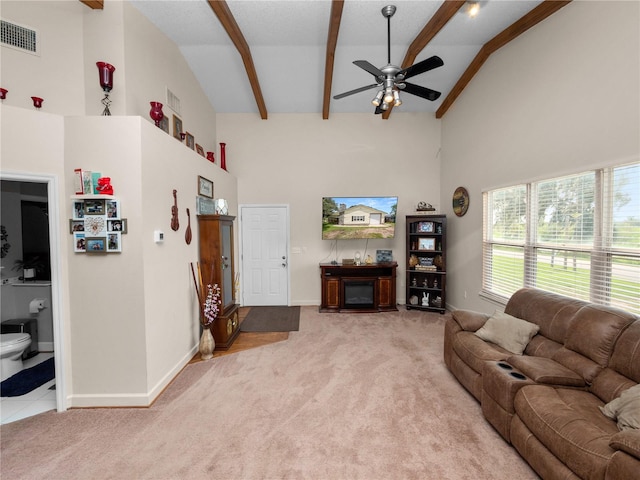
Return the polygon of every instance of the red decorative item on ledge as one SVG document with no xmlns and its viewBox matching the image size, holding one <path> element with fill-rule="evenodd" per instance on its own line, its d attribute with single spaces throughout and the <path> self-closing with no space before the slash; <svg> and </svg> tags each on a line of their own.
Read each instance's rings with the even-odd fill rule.
<svg viewBox="0 0 640 480">
<path fill-rule="evenodd" d="M 32 96 L 31 99 L 32 97 L 34 107 L 38 109 L 42 107 L 43 98 Z"/>
<path fill-rule="evenodd" d="M 164 117 L 163 111 L 162 110 L 163 104 L 159 102 L 153 102 L 153 101 L 149 103 L 151 104 L 150 116 L 154 121 L 156 126 L 160 128 L 160 123 Z"/>
<path fill-rule="evenodd" d="M 5 98 L 6 100 L 6 95 L 8 91 L 7 89 L 1 88 L 0 89 L 0 99 L 4 100 Z"/>
<path fill-rule="evenodd" d="M 227 170 L 226 165 L 226 150 L 225 152 L 226 147 L 226 143 L 225 143 L 220 142 L 220 165 L 222 169 Z"/>
<path fill-rule="evenodd" d="M 97 182 L 96 190 L 101 194 L 108 195 L 113 195 L 114 192 L 111 183 L 111 178 L 109 177 L 100 177 Z"/>
<path fill-rule="evenodd" d="M 206 157 L 210 162 L 215 163 L 215 161 L 214 152 L 209 151 L 208 153 L 207 151 L 207 155 Z"/>
<path fill-rule="evenodd" d="M 110 116 L 111 114 L 109 108 L 111 102 L 108 95 L 113 87 L 113 73 L 115 70 L 114 66 L 105 62 L 98 61 L 96 65 L 99 71 L 99 79 L 101 87 L 105 95 L 101 102 L 105 108 L 102 113 L 103 116 Z"/>
</svg>

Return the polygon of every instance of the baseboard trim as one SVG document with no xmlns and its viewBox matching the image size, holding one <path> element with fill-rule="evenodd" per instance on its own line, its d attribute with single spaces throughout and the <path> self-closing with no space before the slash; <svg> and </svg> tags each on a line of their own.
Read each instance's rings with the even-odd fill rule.
<svg viewBox="0 0 640 480">
<path fill-rule="evenodd" d="M 99 394 L 78 394 L 67 396 L 69 408 L 124 407 L 150 407 L 160 394 L 168 387 L 171 382 L 190 361 L 198 350 L 198 345 L 195 345 L 188 353 L 183 356 L 181 360 L 158 381 L 157 384 L 146 393 Z"/>
</svg>

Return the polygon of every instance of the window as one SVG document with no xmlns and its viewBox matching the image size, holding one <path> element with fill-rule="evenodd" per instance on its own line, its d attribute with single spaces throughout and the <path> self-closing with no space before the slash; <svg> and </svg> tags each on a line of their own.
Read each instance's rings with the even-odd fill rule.
<svg viewBox="0 0 640 480">
<path fill-rule="evenodd" d="M 529 286 L 600 304 L 615 306 L 634 313 L 640 313 L 640 162 L 628 165 L 602 169 L 489 191 L 483 193 L 483 293 L 503 302 L 519 288 Z"/>
<path fill-rule="evenodd" d="M 354 215 L 351 217 L 351 221 L 354 222 L 365 222 L 365 216 Z"/>
</svg>

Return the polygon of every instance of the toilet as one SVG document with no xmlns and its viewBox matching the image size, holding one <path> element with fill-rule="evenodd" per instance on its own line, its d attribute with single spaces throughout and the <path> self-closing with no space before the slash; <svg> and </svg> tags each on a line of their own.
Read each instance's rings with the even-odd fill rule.
<svg viewBox="0 0 640 480">
<path fill-rule="evenodd" d="M 22 354 L 30 345 L 32 341 L 31 336 L 27 333 L 9 333 L 5 334 L 0 334 L 0 370 L 1 382 L 22 370 L 23 368 Z"/>
</svg>

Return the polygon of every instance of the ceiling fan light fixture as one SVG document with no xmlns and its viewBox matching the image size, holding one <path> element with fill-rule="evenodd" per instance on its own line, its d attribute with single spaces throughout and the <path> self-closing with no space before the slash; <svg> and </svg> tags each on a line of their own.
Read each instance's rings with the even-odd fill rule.
<svg viewBox="0 0 640 480">
<path fill-rule="evenodd" d="M 393 94 L 394 100 L 394 107 L 396 107 L 402 105 L 402 102 L 400 98 L 399 94 L 397 90 L 394 90 Z"/>
<path fill-rule="evenodd" d="M 478 14 L 480 9 L 480 3 L 477 1 L 468 1 L 466 5 L 466 11 L 467 15 L 471 18 L 475 18 Z"/>
<path fill-rule="evenodd" d="M 380 108 L 384 111 L 388 110 L 389 106 L 389 104 L 385 102 L 383 102 Z"/>
<path fill-rule="evenodd" d="M 381 89 L 377 94 L 372 101 L 372 104 L 377 107 L 380 106 L 382 99 L 383 95 L 383 91 Z"/>
<path fill-rule="evenodd" d="M 385 91 L 384 98 L 384 103 L 389 104 L 391 104 L 394 100 L 394 95 L 393 90 L 389 87 L 387 87 Z"/>
</svg>

